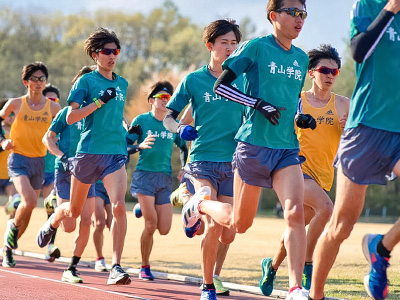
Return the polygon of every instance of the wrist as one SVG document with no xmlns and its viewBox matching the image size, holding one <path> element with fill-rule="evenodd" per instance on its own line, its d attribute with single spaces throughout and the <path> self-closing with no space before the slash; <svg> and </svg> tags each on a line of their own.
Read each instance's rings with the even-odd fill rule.
<svg viewBox="0 0 400 300">
<path fill-rule="evenodd" d="M 100 101 L 98 100 L 100 99 L 94 98 L 93 99 L 94 103 L 96 104 L 97 108 L 101 108 L 102 105 Z"/>
</svg>

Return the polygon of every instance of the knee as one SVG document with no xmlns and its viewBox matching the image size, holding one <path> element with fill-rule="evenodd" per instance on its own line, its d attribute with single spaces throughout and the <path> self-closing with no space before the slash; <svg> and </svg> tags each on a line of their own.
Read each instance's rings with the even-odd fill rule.
<svg viewBox="0 0 400 300">
<path fill-rule="evenodd" d="M 70 208 L 68 213 L 68 217 L 70 217 L 76 219 L 80 216 L 81 212 L 81 210 L 76 208 Z"/>
<path fill-rule="evenodd" d="M 64 232 L 69 233 L 73 232 L 74 231 L 76 227 L 76 223 L 75 220 L 68 219 L 70 220 L 65 220 L 61 223 L 62 229 L 63 227 Z"/>
<path fill-rule="evenodd" d="M 344 221 L 337 224 L 330 224 L 327 229 L 326 236 L 329 240 L 336 240 L 341 242 L 347 239 L 350 235 L 353 229 L 354 225 L 349 222 Z"/>
<path fill-rule="evenodd" d="M 167 235 L 170 231 L 170 227 L 168 228 L 159 228 L 158 230 L 160 235 Z"/>
<path fill-rule="evenodd" d="M 154 233 L 157 229 L 157 225 L 155 221 L 146 221 L 145 224 L 145 228 L 144 230 L 149 234 L 154 234 Z"/>
<path fill-rule="evenodd" d="M 235 237 L 235 232 L 231 230 L 224 228 L 222 232 L 222 234 L 220 238 L 220 242 L 223 244 L 228 245 L 232 243 L 234 241 Z"/>
<path fill-rule="evenodd" d="M 333 203 L 331 202 L 327 202 L 323 207 L 316 212 L 320 219 L 325 221 L 328 222 L 332 214 L 333 210 Z"/>
<path fill-rule="evenodd" d="M 103 231 L 105 227 L 105 220 L 96 220 L 95 229 L 95 231 Z"/>
<path fill-rule="evenodd" d="M 91 218 L 89 217 L 81 217 L 80 223 L 80 227 L 89 227 L 90 229 L 91 223 Z"/>
<path fill-rule="evenodd" d="M 216 237 L 217 239 L 221 236 L 222 232 L 222 226 L 214 222 L 209 222 L 206 227 L 206 232 L 204 233 L 208 236 Z"/>
<path fill-rule="evenodd" d="M 244 220 L 246 221 L 240 220 L 236 220 L 234 224 L 235 224 L 236 232 L 242 234 L 240 233 L 244 233 L 252 226 L 253 220 Z"/>
<path fill-rule="evenodd" d="M 288 209 L 285 209 L 284 213 L 284 217 L 288 226 L 290 227 L 305 226 L 304 219 L 304 212 L 303 205 L 299 204 L 298 204 Z"/>
<path fill-rule="evenodd" d="M 114 217 L 117 218 L 121 217 L 124 214 L 126 214 L 126 210 L 125 203 L 123 202 L 117 202 L 112 204 L 112 212 Z"/>
</svg>

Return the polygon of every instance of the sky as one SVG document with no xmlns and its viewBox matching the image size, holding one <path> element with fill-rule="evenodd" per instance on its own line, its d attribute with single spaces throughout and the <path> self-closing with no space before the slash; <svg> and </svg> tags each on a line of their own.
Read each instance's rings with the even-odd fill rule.
<svg viewBox="0 0 400 300">
<path fill-rule="evenodd" d="M 321 44 L 329 44 L 338 49 L 339 53 L 343 56 L 347 44 L 349 32 L 349 16 L 354 0 L 307 0 L 307 6 L 308 16 L 300 36 L 292 43 L 306 51 L 319 46 Z M 218 18 L 234 18 L 239 24 L 244 17 L 249 17 L 258 28 L 255 36 L 272 32 L 272 26 L 266 18 L 266 6 L 267 0 L 173 0 L 182 16 L 189 17 L 194 23 L 204 26 Z M 34 0 L 0 0 L 0 7 L 8 7 L 24 11 L 39 11 L 43 13 L 51 13 L 55 11 L 60 11 L 64 14 L 72 14 L 82 12 L 90 12 L 100 8 L 111 10 L 118 10 L 127 13 L 139 13 L 147 14 L 155 8 L 162 6 L 164 0 L 70 0 L 64 1 L 44 0 L 40 1 Z"/>
</svg>

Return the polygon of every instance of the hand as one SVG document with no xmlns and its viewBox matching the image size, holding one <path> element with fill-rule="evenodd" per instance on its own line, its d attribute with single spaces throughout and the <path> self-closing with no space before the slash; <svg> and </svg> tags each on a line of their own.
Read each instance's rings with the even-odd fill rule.
<svg viewBox="0 0 400 300">
<path fill-rule="evenodd" d="M 136 134 L 140 136 L 141 135 L 143 135 L 143 132 L 141 126 L 139 124 L 135 124 L 137 125 L 129 126 L 128 131 L 129 134 Z"/>
<path fill-rule="evenodd" d="M 180 183 L 182 179 L 185 172 L 183 169 L 183 167 L 178 173 L 177 178 Z"/>
<path fill-rule="evenodd" d="M 277 107 L 272 104 L 269 103 L 260 99 L 256 102 L 256 103 L 254 108 L 263 114 L 264 117 L 273 125 L 277 125 L 279 124 L 278 120 L 281 116 L 280 110 L 286 110 L 286 108 L 282 107 Z"/>
<path fill-rule="evenodd" d="M 315 129 L 317 125 L 315 119 L 309 114 L 297 114 L 295 118 L 296 125 L 300 128 L 307 129 L 305 128 L 310 128 L 313 130 Z"/>
<path fill-rule="evenodd" d="M 60 159 L 60 161 L 61 161 L 65 172 L 68 172 L 66 173 L 71 174 L 70 169 L 71 167 L 69 162 L 68 157 L 65 153 Z"/>
<path fill-rule="evenodd" d="M 110 87 L 106 89 L 106 90 L 103 94 L 99 99 L 100 100 L 105 104 L 116 96 L 116 91 L 114 87 Z"/>
<path fill-rule="evenodd" d="M 0 143 L 0 148 L 3 150 L 11 150 L 13 148 L 13 144 L 11 139 L 3 139 Z"/>
<path fill-rule="evenodd" d="M 342 118 L 339 120 L 342 131 L 344 129 L 347 121 L 347 114 L 343 114 Z"/>
<path fill-rule="evenodd" d="M 189 125 L 180 125 L 177 131 L 180 136 L 183 140 L 189 141 L 194 140 L 197 138 L 198 138 L 198 134 L 197 130 L 193 127 Z"/>
<path fill-rule="evenodd" d="M 153 145 L 155 140 L 155 135 L 148 135 L 145 139 L 141 144 L 138 145 L 139 149 L 149 149 L 153 148 L 150 146 Z"/>
</svg>

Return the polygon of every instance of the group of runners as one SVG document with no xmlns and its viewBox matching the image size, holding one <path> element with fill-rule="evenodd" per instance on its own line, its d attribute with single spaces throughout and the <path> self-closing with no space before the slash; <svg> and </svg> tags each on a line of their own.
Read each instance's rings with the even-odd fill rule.
<svg viewBox="0 0 400 300">
<path fill-rule="evenodd" d="M 299 36 L 307 16 L 306 0 L 268 0 L 267 17 L 273 28 L 272 34 L 241 43 L 240 27 L 233 20 L 225 19 L 213 21 L 204 29 L 203 40 L 210 54 L 209 63 L 184 77 L 175 90 L 169 81 L 155 82 L 148 94 L 149 112 L 138 116 L 128 126 L 123 115 L 128 81 L 113 72 L 121 48 L 119 39 L 111 29 L 97 28 L 85 42 L 85 52 L 96 63 L 93 67 L 82 69 L 76 77 L 64 108 L 43 93 L 49 75 L 43 63 L 28 64 L 23 68 L 22 79 L 28 90 L 26 95 L 6 102 L 0 113 L 4 131 L 14 117 L 9 136 L 2 134 L 0 141 L 2 149 L 11 151 L 8 160 L 8 173 L 15 187 L 8 195 L 20 194 L 20 202 L 13 218 L 8 221 L 5 233 L 3 267 L 15 267 L 12 252 L 28 224 L 44 180 L 44 158 L 47 148 L 55 157 L 55 190 L 58 206 L 37 233 L 37 243 L 41 248 L 53 243 L 57 227 L 69 233 L 75 229 L 77 217 L 81 218 L 70 264 L 61 278 L 66 281 L 83 282 L 75 270 L 88 241 L 93 210 L 99 225 L 96 240 L 99 247 L 98 270 L 106 270 L 101 251 L 103 230 L 106 223 L 111 230 L 113 243 L 112 264 L 107 284 L 129 284 L 132 280 L 120 265 L 127 226 L 125 200 L 127 185 L 126 162 L 129 154 L 140 154 L 131 182 L 130 193 L 138 199 L 145 224 L 141 237 L 142 266 L 139 277 L 145 280 L 155 280 L 149 265 L 154 233 L 168 234 L 172 223 L 172 206 L 181 207 L 185 234 L 190 238 L 201 234 L 202 270 L 203 282 L 200 300 L 217 299 L 217 295 L 229 295 L 229 290 L 223 286 L 219 276 L 229 248 L 237 233 L 244 233 L 250 228 L 257 213 L 261 188 L 274 188 L 282 207 L 286 228 L 275 256 L 261 260 L 260 290 L 270 296 L 279 266 L 286 256 L 289 276 L 288 300 L 324 299 L 324 286 L 341 244 L 349 235 L 363 208 L 367 186 L 371 184 L 386 184 L 388 174 L 400 175 L 400 125 L 397 117 L 400 109 L 396 102 L 400 97 L 398 69 L 400 62 L 398 57 L 400 24 L 400 0 L 356 0 L 351 15 L 351 51 L 356 64 L 357 81 L 351 100 L 331 91 L 340 72 L 341 58 L 332 45 L 323 45 L 306 53 L 291 42 Z M 371 270 L 364 279 L 366 291 L 374 299 L 385 299 L 388 293 L 387 269 L 391 251 L 400 239 L 400 220 L 385 234 L 367 234 L 362 241 L 363 250 Z M 174 144 L 181 149 L 180 187 L 172 193 L 171 155 Z M 338 168 L 335 205 L 326 193 L 333 187 L 334 164 Z M 103 191 L 99 210 L 94 208 L 98 189 Z M 307 74 L 313 83 L 309 91 L 302 91 Z M 109 199 L 111 208 L 105 216 L 104 199 Z M 191 141 L 189 156 L 186 141 Z"/>
</svg>

